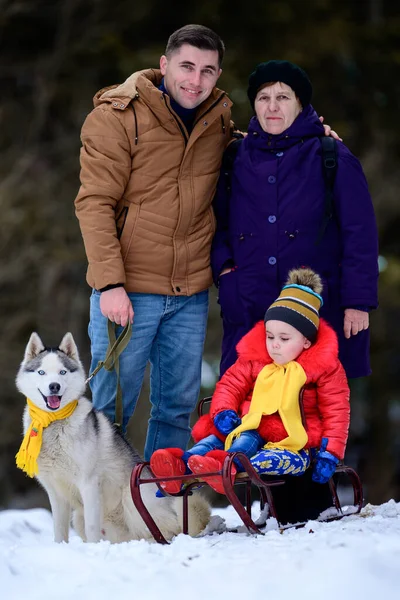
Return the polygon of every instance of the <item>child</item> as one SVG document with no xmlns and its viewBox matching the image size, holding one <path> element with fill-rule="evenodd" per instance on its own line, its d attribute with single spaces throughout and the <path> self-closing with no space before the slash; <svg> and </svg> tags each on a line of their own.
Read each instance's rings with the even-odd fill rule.
<svg viewBox="0 0 400 600">
<path fill-rule="evenodd" d="M 317 456 L 312 480 L 325 484 L 333 474 L 339 459 L 343 459 L 348 433 L 350 409 L 349 404 L 349 390 L 344 370 L 338 358 L 338 343 L 336 335 L 329 325 L 319 318 L 322 286 L 320 277 L 310 269 L 291 270 L 280 295 L 266 312 L 264 322 L 257 323 L 251 331 L 242 338 L 237 347 L 238 359 L 219 381 L 212 399 L 210 413 L 200 418 L 192 432 L 196 445 L 186 452 L 178 448 L 160 449 L 151 456 L 150 465 L 155 476 L 161 477 L 193 473 L 200 477 L 202 473 L 220 471 L 228 452 L 242 452 L 248 456 L 257 471 L 277 475 L 291 474 L 300 476 L 310 464 L 310 450 Z M 161 482 L 161 486 L 167 493 L 178 493 L 181 488 L 181 481 Z M 205 479 L 216 492 L 224 493 L 221 475 Z M 235 458 L 232 476 L 242 468 L 239 460 Z M 299 401 L 302 393 L 302 415 Z"/>
</svg>

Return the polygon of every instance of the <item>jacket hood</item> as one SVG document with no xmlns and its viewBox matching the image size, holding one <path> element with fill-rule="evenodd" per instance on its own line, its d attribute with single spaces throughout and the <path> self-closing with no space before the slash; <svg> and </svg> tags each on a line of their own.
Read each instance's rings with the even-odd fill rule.
<svg viewBox="0 0 400 600">
<path fill-rule="evenodd" d="M 248 129 L 249 136 L 248 137 L 251 144 L 260 147 L 266 148 L 268 142 L 268 149 L 273 150 L 277 148 L 283 148 L 291 146 L 307 138 L 324 136 L 324 129 L 322 123 L 320 122 L 317 114 L 312 106 L 308 105 L 302 111 L 293 122 L 290 127 L 280 134 L 273 135 L 266 132 L 262 129 L 257 117 L 253 117 L 250 121 Z"/>
<path fill-rule="evenodd" d="M 139 93 L 139 91 L 145 87 L 157 87 L 161 84 L 162 76 L 160 71 L 155 69 L 148 69 L 140 71 L 134 73 L 126 79 L 123 83 L 103 88 L 96 93 L 93 99 L 94 107 L 96 107 L 104 103 L 110 103 L 117 104 L 116 108 L 120 108 L 124 109 Z"/>
<path fill-rule="evenodd" d="M 303 352 L 296 360 L 304 369 L 307 374 L 311 370 L 321 372 L 329 370 L 337 364 L 338 358 L 338 342 L 336 334 L 324 319 L 320 319 L 320 323 L 316 342 Z M 268 364 L 273 362 L 266 348 L 266 335 L 264 322 L 260 321 L 243 337 L 236 347 L 239 358 L 247 360 L 261 361 Z"/>
</svg>

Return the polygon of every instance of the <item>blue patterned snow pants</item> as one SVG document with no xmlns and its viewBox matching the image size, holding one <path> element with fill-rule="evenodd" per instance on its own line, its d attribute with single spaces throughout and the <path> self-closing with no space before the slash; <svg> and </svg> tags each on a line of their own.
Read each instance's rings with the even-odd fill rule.
<svg viewBox="0 0 400 600">
<path fill-rule="evenodd" d="M 298 452 L 278 448 L 274 449 L 269 449 L 263 448 L 252 457 L 250 461 L 255 470 L 260 474 L 279 475 L 286 475 L 288 474 L 296 476 L 302 475 L 310 465 L 310 450 L 303 449 Z"/>
</svg>

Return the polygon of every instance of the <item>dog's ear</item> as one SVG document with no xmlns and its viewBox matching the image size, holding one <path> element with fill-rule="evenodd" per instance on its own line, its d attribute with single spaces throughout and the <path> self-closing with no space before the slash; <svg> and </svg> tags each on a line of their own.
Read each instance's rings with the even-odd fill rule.
<svg viewBox="0 0 400 600">
<path fill-rule="evenodd" d="M 69 331 L 64 336 L 58 348 L 65 353 L 69 357 L 76 361 L 80 361 L 79 356 L 78 350 L 72 335 Z"/>
<path fill-rule="evenodd" d="M 26 362 L 34 358 L 41 352 L 45 349 L 45 348 L 41 339 L 37 333 L 33 332 L 31 335 L 25 350 L 24 361 Z"/>
</svg>

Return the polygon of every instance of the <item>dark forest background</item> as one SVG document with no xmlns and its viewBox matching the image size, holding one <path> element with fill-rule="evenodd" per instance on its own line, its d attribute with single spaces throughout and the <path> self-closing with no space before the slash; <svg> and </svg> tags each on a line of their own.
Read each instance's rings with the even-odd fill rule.
<svg viewBox="0 0 400 600">
<path fill-rule="evenodd" d="M 367 501 L 377 503 L 400 496 L 400 164 L 400 10 L 392 0 L 276 0 L 244 1 L 208 0 L 201 2 L 147 0 L 142 2 L 122 0 L 0 0 L 0 400 L 0 508 L 45 505 L 47 500 L 36 484 L 15 469 L 14 457 L 21 439 L 21 417 L 25 399 L 15 390 L 14 378 L 30 333 L 36 329 L 48 345 L 57 345 L 66 331 L 73 331 L 87 370 L 90 365 L 87 332 L 89 289 L 85 281 L 86 261 L 73 203 L 79 184 L 79 132 L 84 119 L 92 107 L 92 96 L 103 86 L 121 82 L 134 71 L 147 67 L 157 67 L 169 34 L 186 23 L 200 23 L 217 30 L 228 48 L 219 85 L 229 93 L 235 104 L 233 114 L 236 124 L 244 130 L 251 115 L 246 95 L 247 77 L 258 62 L 274 58 L 292 60 L 306 69 L 314 85 L 314 106 L 361 160 L 368 179 L 379 225 L 381 266 L 379 310 L 371 315 L 373 376 L 352 384 L 352 426 L 346 461 L 358 469 L 364 482 Z M 210 365 L 218 364 L 221 330 L 216 295 L 213 289 L 205 358 Z M 146 383 L 130 429 L 130 438 L 142 450 L 148 409 L 148 391 Z"/>
</svg>

